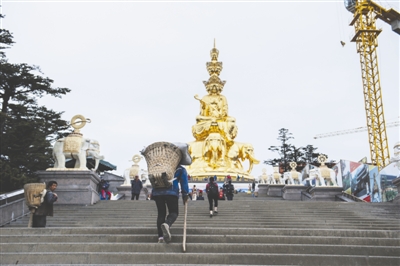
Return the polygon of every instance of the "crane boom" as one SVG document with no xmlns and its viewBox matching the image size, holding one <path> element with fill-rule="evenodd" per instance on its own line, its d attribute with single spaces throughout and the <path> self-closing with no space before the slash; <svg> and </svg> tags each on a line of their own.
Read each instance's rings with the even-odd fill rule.
<svg viewBox="0 0 400 266">
<path fill-rule="evenodd" d="M 371 162 L 376 165 L 380 169 L 389 163 L 389 152 L 384 113 L 378 66 L 377 47 L 378 45 L 377 38 L 382 29 L 376 29 L 376 20 L 380 19 L 387 23 L 392 25 L 392 29 L 396 32 L 400 34 L 399 22 L 400 20 L 400 14 L 393 9 L 387 10 L 375 3 L 369 0 L 345 0 L 345 4 L 347 9 L 355 15 L 350 25 L 354 25 L 355 29 L 355 34 L 351 42 L 356 42 L 357 51 L 360 55 L 364 99 L 370 150 Z"/>
<path fill-rule="evenodd" d="M 314 138 L 315 139 L 328 137 L 342 135 L 356 133 L 366 131 L 368 130 L 368 127 L 359 127 L 357 128 L 345 130 L 337 131 L 321 134 L 317 134 Z M 386 128 L 392 127 L 396 127 L 400 125 L 400 121 L 396 121 L 394 122 L 386 123 Z"/>
</svg>

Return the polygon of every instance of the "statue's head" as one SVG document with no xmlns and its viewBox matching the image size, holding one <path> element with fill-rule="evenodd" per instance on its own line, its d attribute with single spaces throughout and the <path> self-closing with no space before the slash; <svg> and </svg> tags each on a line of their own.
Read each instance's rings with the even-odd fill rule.
<svg viewBox="0 0 400 266">
<path fill-rule="evenodd" d="M 221 93 L 226 82 L 227 81 L 221 81 L 221 79 L 216 75 L 211 75 L 208 81 L 203 81 L 204 84 L 208 93 L 211 95 L 217 95 Z"/>
</svg>

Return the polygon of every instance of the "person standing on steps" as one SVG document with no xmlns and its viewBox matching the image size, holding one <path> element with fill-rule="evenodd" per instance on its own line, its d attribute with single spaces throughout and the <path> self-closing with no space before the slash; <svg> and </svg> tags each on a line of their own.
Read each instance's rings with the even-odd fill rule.
<svg viewBox="0 0 400 266">
<path fill-rule="evenodd" d="M 199 197 L 198 195 L 197 200 L 204 200 L 203 193 L 203 191 L 201 190 L 199 190 Z"/>
<path fill-rule="evenodd" d="M 225 196 L 223 188 L 220 188 L 218 200 L 225 200 Z"/>
<path fill-rule="evenodd" d="M 214 181 L 214 177 L 210 177 L 209 179 L 209 183 L 207 183 L 206 187 L 206 191 L 208 198 L 209 204 L 210 218 L 212 218 L 214 213 L 217 214 L 218 212 L 218 203 L 219 191 L 218 184 Z M 214 212 L 213 214 L 213 210 L 214 208 Z"/>
<path fill-rule="evenodd" d="M 58 197 L 56 193 L 54 193 L 58 185 L 56 181 L 49 181 L 46 188 L 47 191 L 44 197 L 44 199 L 40 206 L 36 209 L 34 214 L 33 216 L 32 227 L 46 227 L 46 217 L 49 216 L 53 216 L 53 203 L 57 201 Z"/>
<path fill-rule="evenodd" d="M 227 200 L 233 200 L 234 186 L 235 185 L 233 185 L 231 180 L 228 180 L 228 184 L 226 186 L 226 196 Z"/>
<path fill-rule="evenodd" d="M 192 200 L 195 201 L 196 201 L 197 197 L 197 190 L 196 185 L 193 185 L 192 192 Z"/>
<path fill-rule="evenodd" d="M 134 199 L 138 200 L 139 198 L 140 193 L 143 187 L 142 181 L 138 179 L 140 178 L 136 175 L 134 179 L 135 180 L 131 180 L 131 191 L 132 197 L 131 195 L 131 200 L 135 200 Z"/>
<path fill-rule="evenodd" d="M 255 187 L 256 185 L 254 180 L 253 179 L 252 186 L 252 197 L 255 197 Z"/>
</svg>

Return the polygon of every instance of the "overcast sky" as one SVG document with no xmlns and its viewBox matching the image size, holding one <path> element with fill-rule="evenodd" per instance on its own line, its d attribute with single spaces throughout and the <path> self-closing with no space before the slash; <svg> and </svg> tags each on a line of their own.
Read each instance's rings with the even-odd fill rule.
<svg viewBox="0 0 400 266">
<path fill-rule="evenodd" d="M 114 174 L 122 175 L 124 170 L 132 165 L 131 158 L 145 146 L 157 141 L 189 142 L 194 140 L 191 129 L 199 110 L 199 102 L 192 97 L 197 94 L 201 97 L 207 94 L 203 82 L 209 78 L 206 68 L 215 37 L 223 67 L 220 78 L 227 81 L 222 94 L 226 96 L 229 104 L 229 115 L 235 117 L 239 131 L 235 141 L 253 143 L 256 158 L 262 161 L 280 156 L 268 150 L 270 146 L 281 145 L 277 139 L 279 128 L 286 128 L 295 136 L 291 143 L 298 147 L 310 144 L 333 160 L 345 159 L 355 161 L 370 155 L 367 132 L 317 139 L 313 137 L 318 134 L 366 126 L 360 59 L 354 43 L 350 42 L 355 30 L 349 24 L 353 15 L 344 8 L 343 1 L 217 1 L 8 1 L 2 0 L 2 13 L 7 16 L 2 21 L 2 27 L 13 32 L 16 44 L 7 51 L 7 56 L 12 63 L 26 63 L 40 66 L 45 75 L 54 80 L 54 86 L 71 88 L 71 93 L 60 99 L 45 97 L 39 102 L 57 111 L 64 111 L 62 118 L 69 121 L 77 113 L 93 120 L 81 130 L 85 137 L 99 140 L 105 160 L 118 166 Z M 377 26 L 383 30 L 379 37 L 378 58 L 386 123 L 399 118 L 399 35 L 392 31 L 390 26 L 378 20 Z M 399 127 L 387 128 L 390 154 L 399 138 Z M 385 7 L 399 10 L 399 1 L 375 1 Z M 255 166 L 252 175 L 258 177 L 266 167 L 271 174 L 270 166 L 260 164 Z M 343 48 L 339 41 L 343 41 L 347 44 Z M 146 169 L 144 160 L 139 164 Z"/>
</svg>

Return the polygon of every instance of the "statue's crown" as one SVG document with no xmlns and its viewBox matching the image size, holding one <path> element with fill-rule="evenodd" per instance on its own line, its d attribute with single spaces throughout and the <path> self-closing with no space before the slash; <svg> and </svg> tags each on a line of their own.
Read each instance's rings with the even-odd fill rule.
<svg viewBox="0 0 400 266">
<path fill-rule="evenodd" d="M 218 58 L 219 52 L 216 48 L 215 45 L 215 40 L 214 43 L 214 47 L 210 52 L 211 58 L 211 62 L 207 62 L 206 64 L 210 77 L 208 81 L 203 81 L 204 84 L 206 88 L 207 92 L 210 92 L 213 87 L 215 87 L 218 93 L 221 93 L 226 82 L 227 81 L 222 81 L 219 77 L 219 75 L 222 70 L 222 62 L 218 62 Z"/>
</svg>

